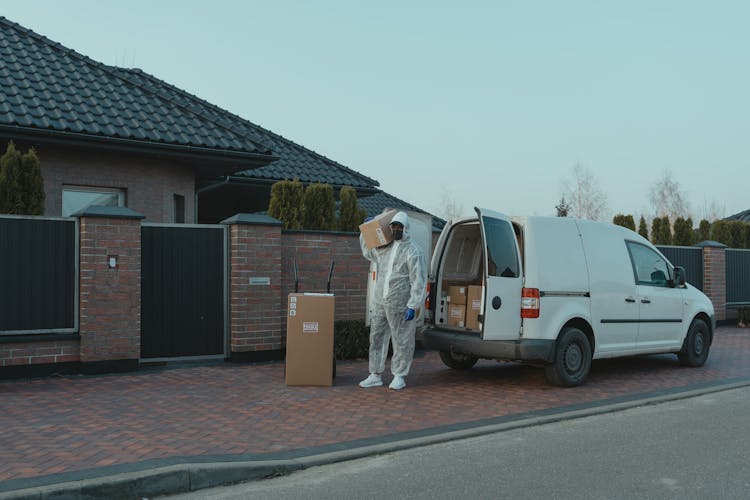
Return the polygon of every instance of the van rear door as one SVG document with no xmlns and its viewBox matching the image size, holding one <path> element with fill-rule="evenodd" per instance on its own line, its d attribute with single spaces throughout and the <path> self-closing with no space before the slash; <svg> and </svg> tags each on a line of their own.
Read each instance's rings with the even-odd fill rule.
<svg viewBox="0 0 750 500">
<path fill-rule="evenodd" d="M 500 213 L 485 209 L 475 208 L 481 222 L 481 230 L 484 247 L 485 288 L 484 295 L 483 340 L 499 340 L 518 339 L 521 325 L 521 299 L 523 283 L 520 254 L 512 223 L 508 217 Z"/>
</svg>

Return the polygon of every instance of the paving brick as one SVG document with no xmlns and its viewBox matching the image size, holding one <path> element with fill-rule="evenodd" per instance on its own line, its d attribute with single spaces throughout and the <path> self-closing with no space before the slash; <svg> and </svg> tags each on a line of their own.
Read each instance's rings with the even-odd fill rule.
<svg viewBox="0 0 750 500">
<path fill-rule="evenodd" d="M 588 382 L 580 387 L 565 389 L 547 385 L 542 369 L 515 364 L 481 361 L 470 371 L 455 371 L 445 367 L 435 352 L 418 352 L 404 391 L 389 391 L 386 387 L 361 389 L 356 384 L 368 374 L 365 360 L 339 362 L 333 387 L 289 387 L 284 384 L 284 363 L 241 365 L 227 363 L 143 369 L 132 373 L 92 376 L 62 376 L 36 379 L 0 381 L 0 488 L 4 482 L 61 473 L 73 474 L 103 466 L 124 466 L 155 459 L 225 456 L 229 459 L 270 458 L 279 453 L 309 454 L 328 446 L 352 446 L 364 439 L 391 440 L 406 432 L 442 432 L 446 426 L 470 426 L 541 411 L 595 405 L 623 398 L 636 398 L 666 391 L 679 391 L 737 380 L 750 380 L 750 329 L 719 328 L 707 365 L 701 368 L 683 368 L 672 355 L 594 361 Z"/>
</svg>

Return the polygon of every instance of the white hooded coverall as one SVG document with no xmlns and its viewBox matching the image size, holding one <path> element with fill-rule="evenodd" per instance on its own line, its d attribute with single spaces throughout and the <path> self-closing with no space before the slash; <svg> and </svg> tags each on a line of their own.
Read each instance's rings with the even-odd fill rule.
<svg viewBox="0 0 750 500">
<path fill-rule="evenodd" d="M 396 240 L 384 247 L 368 249 L 364 242 L 364 238 L 360 234 L 360 243 L 364 257 L 377 265 L 377 274 L 373 300 L 373 310 L 371 314 L 371 323 L 369 355 L 369 372 L 379 374 L 384 371 L 388 350 L 389 340 L 392 340 L 393 352 L 391 363 L 391 370 L 394 376 L 405 377 L 408 373 L 413 360 L 415 345 L 416 319 L 405 321 L 404 317 L 407 307 L 415 310 L 418 317 L 426 295 L 426 285 L 427 277 L 425 260 L 421 250 L 409 237 L 409 221 L 405 214 L 399 213 L 405 221 L 403 239 Z"/>
</svg>

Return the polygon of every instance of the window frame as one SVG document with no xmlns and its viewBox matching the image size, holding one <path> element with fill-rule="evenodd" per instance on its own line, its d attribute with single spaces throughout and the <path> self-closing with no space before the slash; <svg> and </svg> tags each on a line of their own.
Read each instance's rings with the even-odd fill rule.
<svg viewBox="0 0 750 500">
<path fill-rule="evenodd" d="M 121 188 L 98 186 L 88 186 L 69 184 L 64 184 L 62 187 L 61 206 L 61 215 L 64 217 L 68 217 L 77 212 L 93 205 L 93 203 L 84 206 L 71 211 L 72 212 L 66 215 L 65 208 L 65 201 L 66 193 L 74 192 L 81 193 L 90 193 L 102 195 L 117 195 L 117 207 L 123 207 L 127 206 L 126 189 Z"/>
<path fill-rule="evenodd" d="M 625 240 L 627 250 L 629 255 L 634 278 L 636 285 L 657 287 L 662 288 L 672 288 L 672 284 L 674 281 L 674 268 L 668 260 L 656 250 L 640 242 L 629 240 Z M 663 262 L 666 269 L 666 281 L 664 282 L 645 281 L 640 279 L 638 272 L 638 268 L 633 248 L 636 247 L 646 250 Z"/>
</svg>

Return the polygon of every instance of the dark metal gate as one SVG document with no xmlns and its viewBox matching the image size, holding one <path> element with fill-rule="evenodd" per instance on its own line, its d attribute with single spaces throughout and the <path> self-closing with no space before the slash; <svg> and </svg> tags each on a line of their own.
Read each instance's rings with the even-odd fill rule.
<svg viewBox="0 0 750 500">
<path fill-rule="evenodd" d="M 750 305 L 750 250 L 744 249 L 727 249 L 725 265 L 726 271 L 726 293 L 727 307 L 742 307 Z"/>
<path fill-rule="evenodd" d="M 142 236 L 141 304 L 141 358 L 163 358 L 220 355 L 225 354 L 225 269 L 226 239 L 224 226 L 190 225 L 159 225 L 143 224 L 141 232 Z"/>
<path fill-rule="evenodd" d="M 698 247 L 670 246 L 657 246 L 664 256 L 668 258 L 673 265 L 685 268 L 688 283 L 703 291 L 703 253 L 702 248 Z"/>
<path fill-rule="evenodd" d="M 78 323 L 77 307 L 78 303 L 78 270 L 77 219 L 3 215 L 0 219 L 0 334 L 57 333 L 72 333 L 77 331 Z"/>
</svg>

